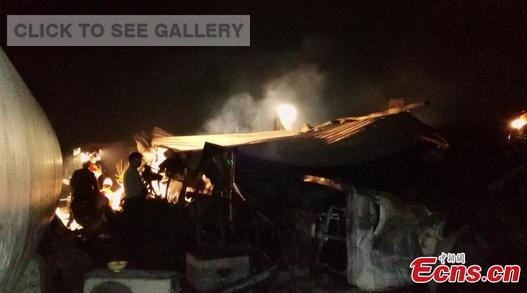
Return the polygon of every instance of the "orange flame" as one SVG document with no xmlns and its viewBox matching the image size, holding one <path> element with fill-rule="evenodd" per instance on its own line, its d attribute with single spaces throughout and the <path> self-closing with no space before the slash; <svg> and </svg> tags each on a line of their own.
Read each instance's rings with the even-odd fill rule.
<svg viewBox="0 0 527 293">
<path fill-rule="evenodd" d="M 517 118 L 511 121 L 510 126 L 512 128 L 518 130 L 522 129 L 526 124 L 527 126 L 527 113 L 525 113 L 523 114 Z"/>
</svg>

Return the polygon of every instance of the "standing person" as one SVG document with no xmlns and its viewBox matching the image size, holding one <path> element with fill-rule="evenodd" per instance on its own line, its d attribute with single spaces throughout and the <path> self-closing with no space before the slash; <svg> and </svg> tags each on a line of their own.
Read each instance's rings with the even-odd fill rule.
<svg viewBox="0 0 527 293">
<path fill-rule="evenodd" d="M 93 197 L 98 191 L 98 185 L 96 176 L 89 169 L 91 163 L 88 161 L 83 163 L 81 169 L 75 170 L 70 181 L 72 190 L 72 195 L 74 199 L 79 199 L 83 198 L 90 199 L 94 199 Z"/>
<path fill-rule="evenodd" d="M 103 221 L 104 207 L 105 203 L 102 199 L 100 195 L 96 177 L 89 169 L 90 161 L 83 163 L 82 168 L 75 171 L 72 176 L 71 181 L 72 196 L 71 211 L 75 220 L 89 232 L 93 232 L 99 228 Z"/>
<path fill-rule="evenodd" d="M 126 220 L 131 229 L 136 229 L 142 226 L 144 206 L 146 201 L 147 189 L 138 170 L 142 163 L 142 156 L 139 152 L 134 152 L 129 155 L 129 166 L 124 175 L 124 180 L 125 200 L 123 208 Z"/>
</svg>

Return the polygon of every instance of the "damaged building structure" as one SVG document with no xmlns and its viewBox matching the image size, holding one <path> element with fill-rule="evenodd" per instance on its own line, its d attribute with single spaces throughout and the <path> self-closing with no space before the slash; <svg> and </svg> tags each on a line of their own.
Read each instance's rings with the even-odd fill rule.
<svg viewBox="0 0 527 293">
<path fill-rule="evenodd" d="M 411 286 L 410 264 L 417 256 L 436 256 L 453 248 L 465 229 L 459 219 L 446 217 L 441 209 L 450 191 L 445 189 L 448 164 L 445 158 L 450 144 L 433 129 L 410 113 L 424 103 L 395 106 L 386 111 L 363 116 L 338 118 L 314 127 L 305 127 L 300 130 L 281 130 L 247 133 L 175 136 L 156 127 L 151 135 L 135 136 L 138 149 L 152 169 L 158 170 L 167 155 L 181 159 L 186 171 L 154 185 L 153 193 L 176 208 L 161 209 L 170 213 L 182 213 L 180 217 L 165 217 L 163 225 L 154 224 L 161 239 L 160 245 L 169 246 L 178 241 L 187 241 L 183 252 L 185 260 L 184 277 L 193 290 L 233 292 L 268 282 L 267 291 L 275 291 L 271 284 L 292 279 L 299 274 L 304 276 L 327 272 L 364 291 L 380 291 Z M 16 291 L 26 283 L 25 275 L 38 275 L 37 282 L 43 282 L 38 267 L 38 256 L 34 253 L 59 201 L 61 184 L 80 158 L 66 158 L 64 166 L 56 137 L 46 117 L 3 52 L 0 52 L 0 86 L 1 107 L 10 115 L 2 115 L 2 133 L 9 138 L 0 148 L 3 158 L 16 162 L 0 169 L 0 180 L 4 191 L 0 197 L 0 267 L 0 292 Z M 168 280 L 182 277 L 181 273 L 171 271 L 156 275 L 148 270 L 124 269 L 126 261 L 108 262 L 109 257 L 122 257 L 95 251 L 103 259 L 94 272 L 89 253 L 78 248 L 61 246 L 71 231 L 56 225 L 49 230 L 59 231 L 61 239 L 47 237 L 55 250 L 51 262 L 64 265 L 71 275 L 71 288 L 84 287 L 85 293 L 96 287 L 98 281 L 132 278 L 135 284 L 145 285 L 141 278 L 162 276 Z M 521 251 L 525 240 L 521 225 L 503 221 L 514 229 L 501 229 L 498 241 L 511 243 L 515 251 Z M 109 157 L 105 170 L 122 161 L 129 149 L 121 143 L 95 147 Z M 506 183 L 522 176 L 506 176 L 489 186 L 489 191 L 502 195 L 507 192 Z M 522 113 L 519 130 L 510 136 L 511 142 L 523 142 L 525 117 Z M 117 186 L 115 203 L 120 204 L 123 189 Z M 511 175 L 526 174 L 523 167 L 514 171 Z M 281 272 L 293 269 L 293 274 L 280 277 Z M 111 268 L 116 265 L 116 271 L 100 270 L 107 265 Z M 125 164 L 118 164 L 116 172 L 125 170 Z M 173 271 L 175 262 L 167 261 L 169 269 Z M 183 232 L 171 227 L 188 226 Z M 170 280 L 164 287 L 173 288 Z M 182 223 L 170 222 L 183 219 Z"/>
<path fill-rule="evenodd" d="M 439 254 L 439 246 L 444 250 L 452 247 L 455 237 L 448 237 L 444 231 L 445 219 L 429 207 L 440 194 L 441 186 L 434 186 L 434 178 L 440 171 L 444 154 L 449 145 L 436 131 L 413 116 L 410 111 L 424 104 L 418 103 L 360 117 L 339 118 L 314 127 L 305 128 L 300 131 L 284 130 L 250 133 L 174 136 L 158 128 L 154 129 L 150 138 L 137 138 L 138 148 L 151 163 L 157 160 L 157 156 L 170 150 L 183 156 L 188 169 L 178 202 L 186 202 L 193 211 L 198 246 L 222 246 L 228 244 L 250 245 L 278 263 L 294 265 L 303 264 L 312 270 L 323 269 L 345 276 L 349 284 L 369 292 L 411 286 L 409 264 L 418 256 Z M 207 178 L 213 185 L 212 194 L 200 193 L 198 185 L 200 178 Z"/>
<path fill-rule="evenodd" d="M 414 117 L 410 111 L 422 104 L 412 104 L 365 116 L 339 118 L 314 127 L 305 127 L 301 131 L 285 130 L 251 133 L 186 136 L 175 136 L 156 128 L 150 138 L 137 139 L 139 149 L 150 164 L 160 161 L 160 156 L 169 150 L 184 159 L 187 170 L 177 188 L 179 194 L 174 202 L 181 203 L 190 213 L 194 227 L 197 251 L 215 247 L 214 252 L 228 250 L 234 246 L 250 247 L 258 253 L 245 253 L 226 263 L 236 268 L 224 268 L 225 262 L 203 259 L 194 250 L 186 255 L 186 276 L 193 289 L 237 291 L 263 281 L 275 273 L 279 267 L 303 265 L 311 270 L 327 270 L 344 277 L 348 284 L 371 292 L 410 285 L 409 264 L 417 256 L 435 254 L 452 246 L 455 239 L 444 231 L 445 219 L 433 210 L 433 203 L 440 193 L 440 187 L 434 186 L 448 143 L 431 128 Z M 1 153 L 22 162 L 13 170 L 2 169 L 2 185 L 7 191 L 2 194 L 2 221 L 0 225 L 0 247 L 5 253 L 0 256 L 0 291 L 14 291 L 45 228 L 59 199 L 62 161 L 56 138 L 43 113 L 2 51 L 0 58 L 0 70 L 9 79 L 2 79 L 2 106 L 27 119 L 12 120 L 12 116 L 2 116 L 5 130 L 36 127 L 29 136 L 8 132 L 10 139 Z M 165 188 L 157 191 L 168 198 L 171 188 L 170 180 Z M 22 151 L 31 156 L 18 159 Z"/>
</svg>

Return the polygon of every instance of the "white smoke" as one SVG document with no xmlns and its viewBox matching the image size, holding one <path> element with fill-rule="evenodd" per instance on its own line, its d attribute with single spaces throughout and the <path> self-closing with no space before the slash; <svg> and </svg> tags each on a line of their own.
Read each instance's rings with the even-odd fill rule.
<svg viewBox="0 0 527 293">
<path fill-rule="evenodd" d="M 315 66 L 311 65 L 305 65 L 286 73 L 275 79 L 270 80 L 266 85 L 260 99 L 254 97 L 246 93 L 239 93 L 232 96 L 226 101 L 218 112 L 214 114 L 212 118 L 207 120 L 204 125 L 204 130 L 208 133 L 231 133 L 261 131 L 272 130 L 277 108 L 281 104 L 286 103 L 294 105 L 298 111 L 298 117 L 296 121 L 293 125 L 294 128 L 300 128 L 303 123 L 317 124 L 327 118 L 321 95 L 324 82 L 324 75 L 319 72 Z"/>
</svg>

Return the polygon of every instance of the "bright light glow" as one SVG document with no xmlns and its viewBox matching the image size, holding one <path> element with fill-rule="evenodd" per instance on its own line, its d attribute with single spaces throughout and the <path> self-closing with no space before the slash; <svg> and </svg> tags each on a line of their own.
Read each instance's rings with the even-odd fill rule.
<svg viewBox="0 0 527 293">
<path fill-rule="evenodd" d="M 210 179 L 204 174 L 202 176 L 202 180 L 204 184 L 204 190 L 203 188 L 202 193 L 210 195 L 212 194 L 213 186 L 213 185 Z"/>
<path fill-rule="evenodd" d="M 108 199 L 110 204 L 110 207 L 115 211 L 119 211 L 121 210 L 121 206 L 120 205 L 122 197 L 124 193 L 124 189 L 121 185 L 115 192 L 110 192 L 105 194 L 105 195 Z"/>
<path fill-rule="evenodd" d="M 80 155 L 81 164 L 82 163 L 88 162 L 90 159 L 90 158 L 89 154 L 85 152 L 81 152 Z"/>
<path fill-rule="evenodd" d="M 158 172 L 160 164 L 164 162 L 167 159 L 165 155 L 163 154 L 168 150 L 167 148 L 159 147 L 155 149 L 155 156 L 152 162 L 150 162 L 150 166 L 154 172 Z"/>
<path fill-rule="evenodd" d="M 295 121 L 297 117 L 297 111 L 295 107 L 293 105 L 289 104 L 283 104 L 279 106 L 278 107 L 277 112 L 281 123 L 284 127 L 287 130 L 291 130 L 292 126 Z"/>
<path fill-rule="evenodd" d="M 526 124 L 527 126 L 527 113 L 525 113 L 520 116 L 512 121 L 511 120 L 510 126 L 511 128 L 519 130 L 523 128 Z"/>
<path fill-rule="evenodd" d="M 70 219 L 71 216 L 69 209 L 66 205 L 62 204 L 62 205 L 59 204 L 55 211 L 56 216 L 57 216 L 60 220 L 69 230 L 73 231 L 82 229 L 83 227 L 79 224 L 73 219 Z M 61 199 L 61 202 L 66 201 L 70 201 L 71 199 L 69 198 L 67 199 Z M 70 220 L 71 220 L 69 227 L 67 225 Z"/>
<path fill-rule="evenodd" d="M 182 187 L 182 183 L 174 179 L 170 179 L 170 186 L 168 186 L 168 181 L 166 177 L 162 180 L 158 181 L 152 181 L 152 186 L 155 193 L 163 199 L 167 195 L 169 201 L 177 200 Z M 164 153 L 169 149 L 161 147 L 155 148 L 155 156 L 151 163 L 150 161 L 150 166 L 154 172 L 159 172 L 159 168 L 160 164 L 164 162 L 167 158 Z M 168 188 L 168 194 L 166 193 Z"/>
<path fill-rule="evenodd" d="M 99 161 L 103 160 L 102 159 L 102 150 L 99 149 L 98 152 L 94 153 L 94 155 L 93 156 L 96 162 Z"/>
<path fill-rule="evenodd" d="M 111 178 L 107 177 L 106 177 L 103 182 L 103 186 L 106 185 L 111 187 L 112 185 L 113 187 L 113 180 Z"/>
</svg>

